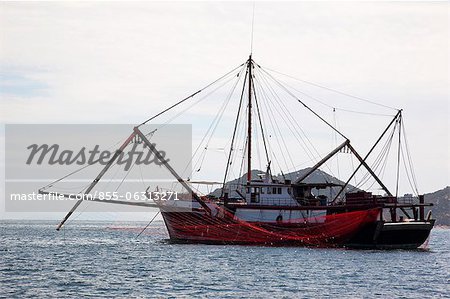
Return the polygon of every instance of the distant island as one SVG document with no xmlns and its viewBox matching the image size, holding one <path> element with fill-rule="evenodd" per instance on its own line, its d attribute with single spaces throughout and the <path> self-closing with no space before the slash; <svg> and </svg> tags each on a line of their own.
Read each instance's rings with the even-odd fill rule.
<svg viewBox="0 0 450 299">
<path fill-rule="evenodd" d="M 436 225 L 450 226 L 450 186 L 448 186 L 443 189 L 430 193 L 424 194 L 426 202 L 430 202 L 435 205 L 431 208 L 433 214 L 433 218 L 436 219 Z"/>
</svg>

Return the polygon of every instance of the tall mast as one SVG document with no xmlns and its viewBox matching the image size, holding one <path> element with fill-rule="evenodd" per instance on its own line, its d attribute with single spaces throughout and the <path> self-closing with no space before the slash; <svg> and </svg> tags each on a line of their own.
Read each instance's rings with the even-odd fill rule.
<svg viewBox="0 0 450 299">
<path fill-rule="evenodd" d="M 248 113 L 248 134 L 247 155 L 247 164 L 248 168 L 247 177 L 247 183 L 248 185 L 251 181 L 251 150 L 252 122 L 252 103 L 251 99 L 252 95 L 252 58 L 251 53 L 248 60 L 248 75 L 249 73 L 248 80 Z"/>
</svg>

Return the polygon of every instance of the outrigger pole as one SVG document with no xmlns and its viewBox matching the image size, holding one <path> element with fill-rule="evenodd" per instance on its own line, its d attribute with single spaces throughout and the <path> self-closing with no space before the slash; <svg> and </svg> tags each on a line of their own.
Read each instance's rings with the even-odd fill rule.
<svg viewBox="0 0 450 299">
<path fill-rule="evenodd" d="M 399 110 L 398 112 L 386 128 L 370 150 L 364 158 L 361 157 L 358 152 L 354 149 L 350 143 L 350 140 L 346 138 L 345 142 L 340 145 L 315 165 L 305 174 L 296 181 L 300 182 L 310 175 L 317 169 L 333 156 L 340 150 L 346 146 L 350 149 L 350 150 L 360 162 L 359 166 L 354 171 L 351 175 L 333 200 L 333 203 L 339 197 L 348 185 L 350 181 L 354 176 L 361 166 L 364 166 L 367 170 L 382 188 L 389 196 L 393 196 L 392 194 L 366 162 L 367 159 L 390 127 L 401 115 L 402 110 Z"/>
<path fill-rule="evenodd" d="M 343 143 L 336 148 L 321 160 L 317 163 L 306 173 L 303 176 L 296 180 L 296 182 L 300 182 L 302 181 L 310 175 L 317 169 L 327 161 L 333 156 L 341 150 L 341 149 L 350 144 L 350 140 L 348 139 L 346 139 Z"/>
<path fill-rule="evenodd" d="M 351 151 L 352 151 L 360 162 L 359 166 L 356 168 L 345 184 L 341 189 L 333 200 L 333 202 L 337 200 L 337 199 L 342 193 L 345 189 L 351 180 L 360 168 L 364 165 L 365 167 L 383 189 L 389 196 L 393 196 L 391 192 L 388 189 L 381 181 L 378 177 L 373 171 L 367 164 L 366 161 L 367 159 L 381 140 L 391 126 L 398 118 L 399 117 L 401 117 L 402 110 L 400 109 L 386 128 L 366 155 L 363 159 L 349 143 L 348 146 Z"/>
<path fill-rule="evenodd" d="M 167 161 L 160 153 L 156 148 L 154 144 L 150 143 L 150 142 L 145 135 L 139 129 L 139 127 L 135 127 L 134 130 L 134 134 L 135 134 L 141 138 L 142 140 L 148 147 L 153 153 L 156 157 L 169 171 L 188 192 L 190 192 L 195 200 L 210 214 L 211 210 L 205 202 L 201 199 L 199 197 L 192 189 L 178 174 L 170 165 Z"/>
<path fill-rule="evenodd" d="M 209 213 L 212 211 L 210 209 L 203 200 L 201 200 L 198 196 L 192 189 L 178 174 L 167 162 L 164 158 L 156 148 L 139 129 L 138 127 L 135 127 L 133 132 L 115 153 L 114 155 L 88 187 L 83 193 L 81 197 L 58 225 L 56 230 L 60 230 L 65 223 L 79 206 L 83 200 L 88 199 L 92 201 L 105 202 L 95 198 L 92 198 L 85 196 L 93 189 L 108 170 L 116 160 L 126 147 L 133 139 L 135 136 L 139 136 L 141 139 L 155 156 L 171 173 L 181 184 L 185 188 L 190 192 L 195 200 Z M 133 203 L 124 202 L 120 201 L 107 201 L 116 204 L 128 204 L 133 205 Z M 155 205 L 148 204 L 140 205 L 141 206 L 145 206 L 154 207 Z M 46 192 L 41 190 L 38 192 L 43 193 L 49 194 L 52 192 Z M 70 197 L 72 195 L 61 194 L 66 197 Z"/>
<path fill-rule="evenodd" d="M 125 141 L 115 153 L 111 159 L 92 182 L 89 186 L 83 193 L 84 194 L 88 194 L 97 184 L 103 176 L 108 170 L 130 142 L 132 141 L 136 134 L 134 131 Z M 84 199 L 79 199 L 72 208 L 58 225 L 56 230 L 60 230 L 60 229 L 73 213 L 76 210 L 83 200 Z"/>
</svg>

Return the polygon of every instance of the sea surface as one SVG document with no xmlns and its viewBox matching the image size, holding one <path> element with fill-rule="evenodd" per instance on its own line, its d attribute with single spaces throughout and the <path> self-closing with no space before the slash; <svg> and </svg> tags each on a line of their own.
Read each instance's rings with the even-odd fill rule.
<svg viewBox="0 0 450 299">
<path fill-rule="evenodd" d="M 413 251 L 401 250 L 384 251 L 372 250 L 321 249 L 288 247 L 229 246 L 174 244 L 167 242 L 167 234 L 162 222 L 153 222 L 141 236 L 137 236 L 146 223 L 88 222 L 73 222 L 60 232 L 55 231 L 56 221 L 0 221 L 0 297 L 15 298 L 78 298 L 82 297 L 155 298 L 213 297 L 220 298 L 450 298 L 450 230 L 437 228 L 433 230 L 426 249 Z"/>
</svg>

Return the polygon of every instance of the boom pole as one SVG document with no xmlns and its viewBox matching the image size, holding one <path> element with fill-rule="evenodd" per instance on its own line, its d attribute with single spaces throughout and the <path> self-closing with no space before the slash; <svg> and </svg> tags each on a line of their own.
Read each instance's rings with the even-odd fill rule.
<svg viewBox="0 0 450 299">
<path fill-rule="evenodd" d="M 349 185 L 350 181 L 361 167 L 364 166 L 373 177 L 380 185 L 386 193 L 390 196 L 392 196 L 392 194 L 388 189 L 382 182 L 366 162 L 367 159 L 386 133 L 391 126 L 401 115 L 402 110 L 398 110 L 398 112 L 386 128 L 369 151 L 363 159 L 349 143 L 348 146 L 353 153 L 354 153 L 356 157 L 360 162 L 359 166 L 355 170 L 335 197 L 332 202 L 335 202 L 345 189 Z"/>
<path fill-rule="evenodd" d="M 108 163 L 105 166 L 102 170 L 92 182 L 89 186 L 85 191 L 84 194 L 89 194 L 89 193 L 97 184 L 103 176 L 113 164 L 129 143 L 132 141 L 136 134 L 134 131 L 125 141 L 121 146 L 115 153 Z M 78 200 L 72 208 L 66 215 L 57 227 L 56 231 L 57 230 L 59 231 L 64 224 L 78 207 L 84 199 L 80 199 L 82 200 Z"/>
</svg>

